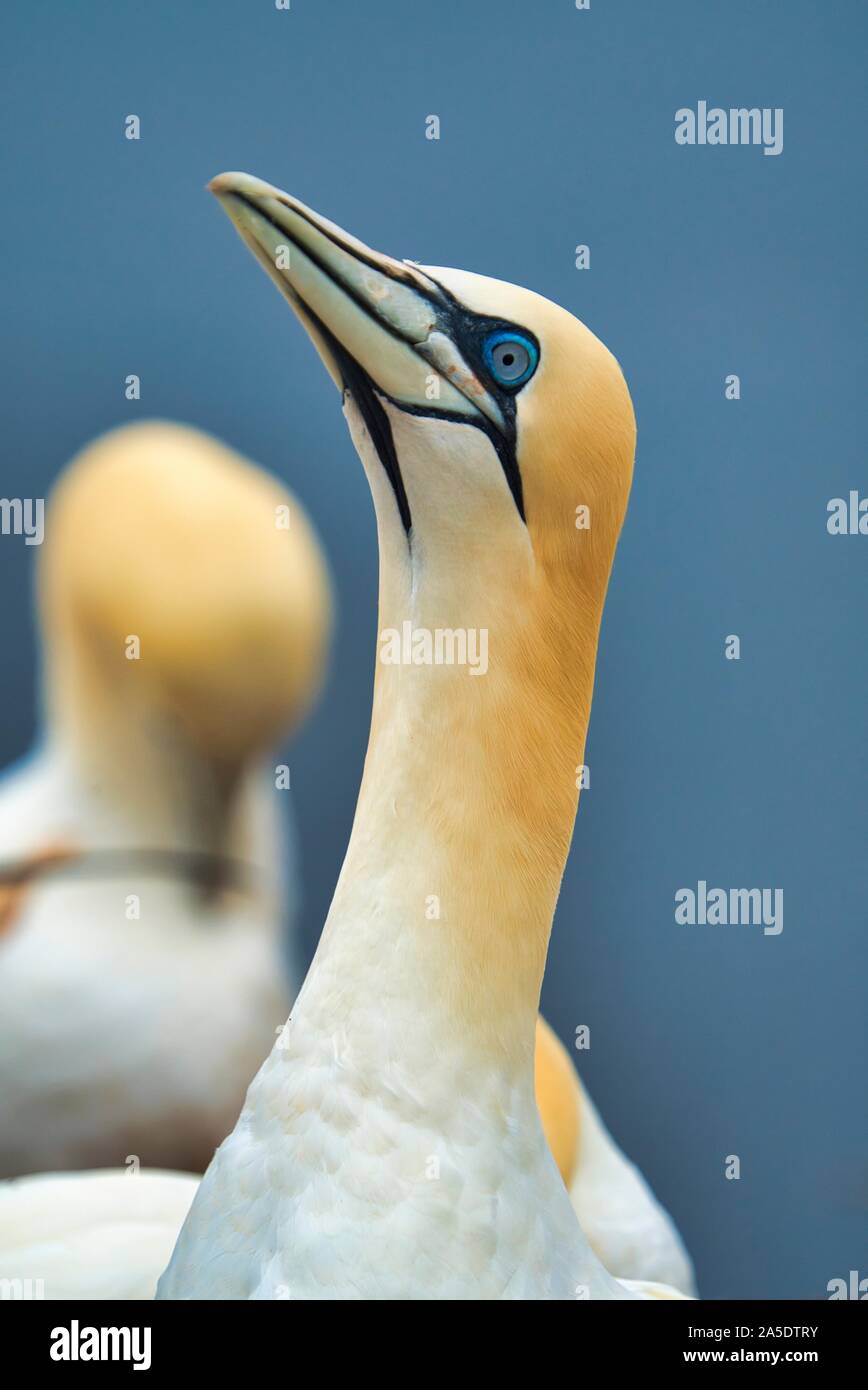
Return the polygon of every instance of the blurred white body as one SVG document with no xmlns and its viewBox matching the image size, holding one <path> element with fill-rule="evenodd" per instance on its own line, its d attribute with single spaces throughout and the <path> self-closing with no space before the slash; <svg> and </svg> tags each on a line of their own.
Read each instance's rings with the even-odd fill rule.
<svg viewBox="0 0 868 1390">
<path fill-rule="evenodd" d="M 133 857 L 126 871 L 105 878 L 67 868 L 28 887 L 16 924 L 0 942 L 0 1169 L 4 1176 L 51 1169 L 123 1164 L 129 1154 L 156 1166 L 201 1167 L 235 1121 L 248 1084 L 287 1015 L 290 999 L 285 897 L 277 866 L 286 860 L 273 781 L 264 773 L 249 773 L 243 815 L 257 859 L 253 892 L 221 894 L 209 902 L 193 883 L 137 871 Z M 154 849 L 155 839 L 81 783 L 68 759 L 56 750 L 41 753 L 0 787 L 0 843 L 4 860 L 24 856 L 43 841 L 75 843 L 80 849 Z M 138 919 L 126 915 L 130 895 L 138 896 Z"/>
</svg>

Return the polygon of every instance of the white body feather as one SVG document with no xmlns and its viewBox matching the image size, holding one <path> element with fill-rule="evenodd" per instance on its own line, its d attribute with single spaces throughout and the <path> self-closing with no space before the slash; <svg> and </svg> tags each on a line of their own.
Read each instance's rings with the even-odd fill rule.
<svg viewBox="0 0 868 1390">
<path fill-rule="evenodd" d="M 184 1173 L 106 1170 L 88 1173 L 49 1174 L 0 1183 L 0 1286 L 6 1299 L 85 1300 L 112 1301 L 151 1300 L 199 1186 L 199 1178 Z M 617 1281 L 625 1297 L 679 1300 L 684 1295 L 655 1281 Z M 289 1284 L 275 1284 L 271 1296 L 280 1299 L 294 1297 Z M 358 1297 L 358 1291 L 351 1289 L 348 1298 Z M 532 1296 L 510 1292 L 509 1297 Z"/>
<path fill-rule="evenodd" d="M 413 994 L 386 1020 L 379 998 L 353 1008 L 347 1031 L 333 1025 L 344 989 L 334 962 L 317 958 L 287 1031 L 253 1083 L 238 1126 L 221 1147 L 203 1180 L 158 1294 L 162 1298 L 253 1299 L 564 1299 L 625 1296 L 586 1247 L 540 1125 L 533 1093 L 521 1077 L 505 1078 L 483 1066 L 459 1041 L 441 1037 L 438 1047 L 419 1017 Z"/>
</svg>

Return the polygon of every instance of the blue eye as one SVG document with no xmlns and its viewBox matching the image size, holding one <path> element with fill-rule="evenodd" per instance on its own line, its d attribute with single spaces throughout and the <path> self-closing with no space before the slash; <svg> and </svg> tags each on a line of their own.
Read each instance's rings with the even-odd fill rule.
<svg viewBox="0 0 868 1390">
<path fill-rule="evenodd" d="M 483 344 L 483 355 L 486 367 L 493 378 L 502 386 L 516 388 L 524 384 L 533 374 L 538 364 L 539 356 L 538 349 L 530 339 L 514 331 L 499 331 L 489 334 Z"/>
</svg>

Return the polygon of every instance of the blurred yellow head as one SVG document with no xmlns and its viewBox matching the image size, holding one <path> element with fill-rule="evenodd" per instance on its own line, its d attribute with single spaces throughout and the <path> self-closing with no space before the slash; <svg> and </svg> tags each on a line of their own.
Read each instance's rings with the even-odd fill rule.
<svg viewBox="0 0 868 1390">
<path fill-rule="evenodd" d="M 303 717 L 320 684 L 331 622 L 330 582 L 322 552 L 304 510 L 281 484 L 219 442 L 193 428 L 150 421 L 112 430 L 82 451 L 65 471 L 48 505 L 39 574 L 39 597 L 49 679 L 49 713 L 59 722 L 91 723 L 122 718 L 127 707 L 157 727 L 174 729 L 208 759 L 233 766 L 272 744 Z"/>
</svg>

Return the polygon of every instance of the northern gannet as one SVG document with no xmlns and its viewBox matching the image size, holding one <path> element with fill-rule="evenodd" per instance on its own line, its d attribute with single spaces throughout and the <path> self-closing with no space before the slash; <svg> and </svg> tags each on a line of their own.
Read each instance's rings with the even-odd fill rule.
<svg viewBox="0 0 868 1390">
<path fill-rule="evenodd" d="M 643 1291 L 611 1278 L 588 1245 L 545 1138 L 534 1094 L 535 1023 L 551 924 L 577 807 L 573 768 L 582 761 L 602 607 L 631 482 L 635 427 L 630 397 L 615 358 L 573 315 L 529 291 L 462 271 L 423 268 L 373 251 L 280 190 L 244 174 L 225 174 L 211 185 L 239 232 L 294 308 L 334 379 L 375 500 L 381 564 L 379 619 L 381 645 L 368 754 L 350 843 L 319 947 L 287 1027 L 251 1086 L 240 1119 L 202 1179 L 157 1295 L 163 1298 L 616 1299 Z M 486 671 L 454 657 L 484 634 Z M 411 661 L 395 660 L 392 637 L 408 627 L 414 644 Z M 574 527 L 579 504 L 590 508 L 591 528 Z"/>
<path fill-rule="evenodd" d="M 45 740 L 0 786 L 0 1103 L 0 1174 L 136 1163 L 201 1170 L 237 1117 L 248 1083 L 286 1017 L 290 999 L 284 917 L 292 882 L 270 748 L 307 708 L 318 684 L 330 620 L 330 586 L 321 551 L 303 510 L 275 480 L 198 430 L 144 422 L 111 432 L 86 449 L 67 470 L 49 504 L 38 573 L 45 685 Z"/>
</svg>

